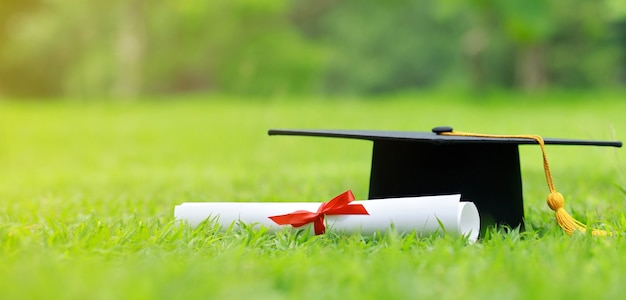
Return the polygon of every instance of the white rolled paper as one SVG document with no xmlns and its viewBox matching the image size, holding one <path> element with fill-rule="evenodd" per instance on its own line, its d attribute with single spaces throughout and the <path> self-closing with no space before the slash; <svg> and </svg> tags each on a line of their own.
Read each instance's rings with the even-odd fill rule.
<svg viewBox="0 0 626 300">
<path fill-rule="evenodd" d="M 353 201 L 349 204 L 362 204 L 370 215 L 325 215 L 326 230 L 334 230 L 349 233 L 357 232 L 363 234 L 371 234 L 388 230 L 392 227 L 398 232 L 408 232 L 415 231 L 421 234 L 431 234 L 437 232 L 444 232 L 459 236 L 467 236 L 468 240 L 475 241 L 478 237 L 480 226 L 480 220 L 477 208 L 472 202 L 460 202 L 460 195 L 453 195 L 395 198 L 360 201 Z M 187 202 L 175 207 L 174 215 L 176 219 L 186 221 L 190 226 L 195 227 L 204 220 L 213 217 L 223 230 L 238 221 L 251 226 L 263 226 L 274 232 L 284 227 L 273 222 L 269 217 L 291 213 L 298 210 L 304 210 L 316 212 L 321 203 L 309 202 Z"/>
</svg>

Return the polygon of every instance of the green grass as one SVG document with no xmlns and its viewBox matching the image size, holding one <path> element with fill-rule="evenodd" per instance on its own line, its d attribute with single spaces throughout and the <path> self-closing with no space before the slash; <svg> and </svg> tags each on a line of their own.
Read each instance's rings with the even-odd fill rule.
<svg viewBox="0 0 626 300">
<path fill-rule="evenodd" d="M 174 225 L 173 206 L 187 201 L 324 201 L 350 188 L 359 199 L 367 196 L 371 143 L 363 141 L 296 137 L 267 137 L 268 128 L 326 128 L 410 130 L 427 131 L 438 125 L 450 125 L 459 130 L 498 133 L 533 133 L 551 137 L 626 140 L 626 101 L 617 94 L 576 94 L 558 93 L 535 96 L 500 94 L 483 97 L 422 93 L 375 99 L 305 99 L 301 101 L 240 99 L 217 96 L 201 96 L 131 103 L 117 102 L 84 103 L 76 101 L 42 102 L 0 102 L 0 298 L 7 299 L 160 299 L 187 298 L 248 299 L 401 298 L 460 299 L 560 298 L 567 299 L 620 299 L 626 279 L 626 241 L 622 233 L 626 227 L 625 150 L 609 148 L 554 146 L 547 148 L 557 187 L 566 197 L 566 208 L 580 220 L 617 231 L 614 237 L 596 238 L 580 234 L 570 237 L 560 230 L 544 200 L 547 193 L 538 147 L 523 146 L 521 150 L 527 231 L 523 233 L 494 231 L 473 246 L 453 237 L 382 236 L 372 237 L 334 235 L 310 236 L 286 232 L 270 234 L 243 229 L 222 233 L 207 224 L 195 229 Z"/>
</svg>

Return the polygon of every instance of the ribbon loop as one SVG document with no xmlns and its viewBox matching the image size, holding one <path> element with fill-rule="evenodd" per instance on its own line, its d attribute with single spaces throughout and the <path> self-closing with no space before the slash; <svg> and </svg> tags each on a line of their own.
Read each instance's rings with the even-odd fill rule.
<svg viewBox="0 0 626 300">
<path fill-rule="evenodd" d="M 314 224 L 314 230 L 316 235 L 325 233 L 324 219 L 325 215 L 370 215 L 362 204 L 348 204 L 356 199 L 350 189 L 327 202 L 322 203 L 316 213 L 313 212 L 302 210 L 295 211 L 291 213 L 282 215 L 270 216 L 269 218 L 277 224 L 282 225 L 291 225 L 296 228 L 312 223 Z"/>
</svg>

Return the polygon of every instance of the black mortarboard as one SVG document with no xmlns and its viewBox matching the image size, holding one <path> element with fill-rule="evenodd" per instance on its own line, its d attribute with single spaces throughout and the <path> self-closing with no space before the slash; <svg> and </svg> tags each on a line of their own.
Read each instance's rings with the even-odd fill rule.
<svg viewBox="0 0 626 300">
<path fill-rule="evenodd" d="M 369 199 L 449 194 L 461 194 L 464 200 L 474 202 L 481 215 L 481 229 L 495 224 L 523 228 L 524 211 L 523 206 L 522 185 L 518 145 L 527 144 L 537 144 L 536 136 L 504 136 L 469 134 L 473 136 L 457 136 L 450 127 L 436 127 L 430 132 L 375 131 L 363 130 L 269 130 L 269 135 L 286 135 L 332 137 L 368 140 L 374 141 L 373 148 L 369 192 Z M 584 145 L 621 147 L 623 143 L 616 141 L 597 141 L 543 138 L 544 144 L 563 145 Z M 544 150 L 544 163 L 547 177 L 549 173 Z M 552 193 L 553 189 L 549 178 L 548 183 Z"/>
</svg>

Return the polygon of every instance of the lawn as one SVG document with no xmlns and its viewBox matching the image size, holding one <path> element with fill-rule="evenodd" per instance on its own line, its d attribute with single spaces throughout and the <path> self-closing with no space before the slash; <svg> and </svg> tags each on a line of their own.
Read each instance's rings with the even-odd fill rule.
<svg viewBox="0 0 626 300">
<path fill-rule="evenodd" d="M 526 222 L 526 232 L 492 230 L 480 242 L 469 245 L 462 239 L 446 236 L 391 235 L 370 237 L 338 235 L 306 236 L 287 231 L 266 235 L 246 228 L 222 233 L 207 224 L 195 229 L 176 225 L 172 217 L 175 204 L 194 201 L 325 201 L 350 188 L 358 198 L 367 198 L 371 143 L 364 141 L 303 137 L 267 136 L 268 128 L 325 128 L 429 131 L 434 126 L 449 125 L 458 130 L 508 134 L 532 133 L 552 137 L 626 141 L 626 100 L 618 93 L 560 93 L 536 95 L 506 94 L 471 95 L 438 93 L 417 93 L 376 98 L 296 99 L 279 98 L 261 99 L 209 95 L 134 101 L 0 101 L 0 299 L 322 299 L 326 298 L 385 299 L 427 298 L 434 299 L 517 299 L 521 298 L 618 299 L 626 289 L 626 242 L 623 233 L 626 223 L 626 150 L 618 148 L 551 146 L 547 147 L 557 189 L 566 196 L 566 209 L 581 221 L 616 231 L 614 236 L 600 238 L 579 234 L 570 237 L 561 231 L 545 201 L 547 191 L 538 146 L 521 146 Z"/>
</svg>

